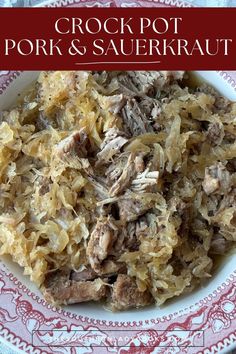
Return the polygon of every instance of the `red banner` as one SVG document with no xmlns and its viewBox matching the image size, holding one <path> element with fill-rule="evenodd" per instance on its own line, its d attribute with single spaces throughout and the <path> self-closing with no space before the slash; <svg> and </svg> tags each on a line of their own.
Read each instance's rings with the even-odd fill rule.
<svg viewBox="0 0 236 354">
<path fill-rule="evenodd" d="M 0 70 L 6 70 L 54 70 L 58 69 L 97 70 L 153 70 L 192 70 L 216 70 L 220 69 L 229 70 L 236 69 L 236 33 L 234 26 L 236 19 L 236 8 L 134 8 L 130 9 L 114 8 L 107 9 L 103 8 L 16 8 L 6 9 L 2 8 L 0 12 Z"/>
</svg>

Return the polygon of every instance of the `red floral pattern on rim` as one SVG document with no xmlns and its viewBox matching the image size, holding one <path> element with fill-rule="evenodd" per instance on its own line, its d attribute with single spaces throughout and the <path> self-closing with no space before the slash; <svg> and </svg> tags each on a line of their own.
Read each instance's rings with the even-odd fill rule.
<svg viewBox="0 0 236 354">
<path fill-rule="evenodd" d="M 10 83 L 20 75 L 20 71 L 0 71 L 0 94 L 2 94 L 5 89 L 10 85 Z"/>
<path fill-rule="evenodd" d="M 222 77 L 232 86 L 235 91 L 236 91 L 236 71 L 218 71 L 218 72 L 220 75 Z"/>
<path fill-rule="evenodd" d="M 121 348 L 117 349 L 119 354 L 127 354 L 140 353 L 151 354 L 153 345 L 165 348 L 171 345 L 183 346 L 179 350 L 175 348 L 175 353 L 203 354 L 216 352 L 236 343 L 236 331 L 232 331 L 236 326 L 236 271 L 212 293 L 200 301 L 187 308 L 163 317 L 142 321 L 125 322 L 98 320 L 82 316 L 60 309 L 55 308 L 33 293 L 12 274 L 8 272 L 4 264 L 0 262 L 0 295 L 1 299 L 0 312 L 0 335 L 16 347 L 28 353 L 46 354 L 55 352 L 54 344 L 58 342 L 58 338 L 50 342 L 51 337 L 40 331 L 61 330 L 81 330 L 96 329 L 96 338 L 106 347 L 92 350 L 96 353 L 109 352 L 110 339 L 108 329 L 120 329 L 119 336 L 127 337 L 127 328 L 137 331 L 133 337 L 128 338 Z M 19 76 L 21 72 L 0 72 L 0 92 L 6 90 L 10 83 Z M 81 338 L 67 338 L 64 344 L 71 345 L 72 350 L 74 346 L 83 344 L 87 342 L 87 352 L 89 352 L 89 342 L 91 345 L 91 336 L 85 335 Z M 236 72 L 219 71 L 218 73 L 236 90 Z M 205 340 L 202 348 L 192 348 L 190 352 L 185 346 L 194 345 L 196 340 Z M 49 348 L 37 348 L 32 345 L 32 334 L 35 330 L 39 331 L 34 339 L 39 347 L 46 346 Z M 74 353 L 67 346 L 62 353 Z M 143 326 L 152 328 L 147 331 L 142 329 Z M 158 353 L 166 353 L 164 349 L 160 349 Z M 17 335 L 19 327 L 21 331 L 21 336 Z M 178 334 L 173 337 L 173 329 Z M 117 339 L 114 339 L 112 344 L 117 343 Z M 93 345 L 99 344 L 94 340 Z M 150 347 L 146 348 L 148 343 Z"/>
<path fill-rule="evenodd" d="M 186 1 L 182 0 L 137 0 L 114 0 L 116 6 L 121 7 L 194 7 L 193 5 Z"/>
<path fill-rule="evenodd" d="M 45 3 L 44 7 L 193 7 L 193 5 L 183 0 L 103 0 L 105 1 L 97 0 L 57 0 L 49 3 L 49 4 Z"/>
</svg>

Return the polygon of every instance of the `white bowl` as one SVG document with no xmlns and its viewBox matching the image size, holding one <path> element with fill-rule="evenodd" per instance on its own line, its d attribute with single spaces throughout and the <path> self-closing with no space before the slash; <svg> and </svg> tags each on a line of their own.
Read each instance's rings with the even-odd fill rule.
<svg viewBox="0 0 236 354">
<path fill-rule="evenodd" d="M 199 348 L 195 347 L 191 348 L 191 354 L 201 352 L 208 353 L 213 352 L 213 346 L 222 353 L 224 348 L 231 348 L 236 339 L 232 333 L 236 327 L 236 255 L 229 255 L 223 262 L 216 273 L 205 286 L 188 295 L 178 297 L 169 302 L 160 309 L 153 306 L 138 310 L 131 310 L 119 313 L 112 313 L 105 310 L 98 304 L 80 304 L 58 310 L 47 304 L 42 298 L 41 294 L 23 273 L 21 269 L 7 257 L 2 257 L 0 264 L 0 320 L 2 314 L 5 331 L 1 332 L 1 320 L 0 324 L 0 333 L 8 333 L 8 341 L 13 344 L 15 336 L 19 337 L 17 346 L 24 341 L 28 347 L 32 348 L 32 331 L 46 329 L 84 329 L 91 326 L 109 337 L 108 329 L 121 330 L 122 336 L 126 334 L 127 328 L 141 332 L 148 329 L 159 331 L 168 330 L 169 337 L 167 339 L 159 337 L 155 339 L 156 347 L 161 343 L 165 347 L 170 339 L 171 331 L 176 330 L 175 334 L 181 337 L 178 343 L 185 343 L 188 339 L 190 344 L 197 340 L 202 342 Z M 27 89 L 38 76 L 38 72 L 0 72 L 0 110 L 8 108 L 16 102 L 19 93 Z M 203 71 L 195 73 L 210 83 L 225 96 L 232 100 L 236 100 L 236 72 L 224 72 Z M 50 338 L 46 335 L 34 333 L 37 345 L 48 345 Z M 132 339 L 127 340 L 127 348 L 122 350 L 128 350 Z M 134 343 L 141 345 L 140 340 L 135 337 Z M 196 330 L 195 336 L 191 334 L 190 330 Z M 67 342 L 71 343 L 72 339 L 67 338 Z M 136 332 L 132 334 L 134 338 Z"/>
</svg>

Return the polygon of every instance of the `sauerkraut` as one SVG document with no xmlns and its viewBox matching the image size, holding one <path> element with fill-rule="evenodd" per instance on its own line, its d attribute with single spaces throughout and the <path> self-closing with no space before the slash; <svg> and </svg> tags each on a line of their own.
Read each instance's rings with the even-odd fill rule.
<svg viewBox="0 0 236 354">
<path fill-rule="evenodd" d="M 58 304 L 68 304 L 77 302 L 105 300 L 108 307 L 114 310 L 145 306 L 153 302 L 160 305 L 170 298 L 192 290 L 211 276 L 216 254 L 223 255 L 235 246 L 236 238 L 235 192 L 236 178 L 236 104 L 219 95 L 211 86 L 204 84 L 194 88 L 189 87 L 183 79 L 188 74 L 183 72 L 152 72 L 144 71 L 111 72 L 58 71 L 41 73 L 36 83 L 19 104 L 11 110 L 0 112 L 0 254 L 10 254 L 12 259 L 24 268 L 24 272 L 41 290 L 48 301 Z"/>
</svg>

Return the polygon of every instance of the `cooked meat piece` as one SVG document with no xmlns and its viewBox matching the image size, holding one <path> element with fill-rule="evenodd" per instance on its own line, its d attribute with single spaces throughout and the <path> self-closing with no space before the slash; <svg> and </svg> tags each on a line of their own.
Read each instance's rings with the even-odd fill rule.
<svg viewBox="0 0 236 354">
<path fill-rule="evenodd" d="M 150 190 L 151 187 L 157 185 L 159 174 L 159 172 L 157 171 L 149 171 L 148 167 L 144 172 L 137 174 L 136 178 L 132 180 L 130 189 L 134 192 L 141 192 Z"/>
<path fill-rule="evenodd" d="M 147 233 L 148 229 L 148 226 L 147 217 L 145 216 L 141 217 L 139 219 L 136 223 L 136 236 L 138 239 L 142 236 L 143 236 Z"/>
<path fill-rule="evenodd" d="M 40 130 L 48 129 L 50 127 L 51 123 L 44 113 L 45 112 L 40 112 L 38 118 L 37 118 L 35 126 L 36 126 L 37 130 L 42 131 Z"/>
<path fill-rule="evenodd" d="M 143 172 L 145 170 L 145 166 L 142 154 L 140 154 L 136 156 L 134 162 L 135 167 L 134 165 L 134 167 L 136 172 L 139 173 Z"/>
<path fill-rule="evenodd" d="M 48 274 L 44 283 L 44 287 L 43 291 L 45 299 L 51 303 L 62 304 L 70 304 L 88 301 L 97 301 L 103 298 L 107 295 L 107 287 L 105 283 L 99 278 L 92 281 L 78 281 L 70 280 L 69 276 L 71 271 L 57 271 L 52 273 Z"/>
<path fill-rule="evenodd" d="M 91 267 L 87 266 L 86 268 L 80 271 L 72 271 L 70 275 L 71 280 L 77 281 L 81 281 L 94 280 L 96 277 L 97 279 L 97 274 Z"/>
<path fill-rule="evenodd" d="M 80 271 L 72 271 L 70 275 L 70 279 L 78 282 L 79 281 L 90 281 L 95 279 L 99 277 L 103 279 L 105 278 L 105 279 L 117 274 L 122 273 L 126 273 L 126 267 L 124 263 L 111 259 L 106 259 L 108 260 L 103 261 L 99 269 L 100 270 L 96 272 L 89 266 L 88 266 L 84 269 Z M 114 251 L 114 254 L 116 257 L 117 253 L 116 255 Z"/>
<path fill-rule="evenodd" d="M 134 157 L 135 156 L 131 153 L 127 161 L 127 163 L 118 179 L 117 180 L 112 186 L 109 191 L 109 195 L 112 197 L 123 192 L 130 184 L 131 182 L 131 180 L 136 173 L 135 168 Z"/>
<path fill-rule="evenodd" d="M 132 252 L 133 251 L 137 251 L 139 248 L 140 243 L 137 237 L 136 232 L 136 223 L 134 222 L 129 222 L 125 227 L 125 234 L 126 232 L 124 243 L 124 249 L 125 249 Z"/>
<path fill-rule="evenodd" d="M 113 161 L 108 167 L 105 173 L 105 174 L 107 177 L 107 184 L 110 185 L 117 181 L 118 179 L 121 175 L 124 169 L 127 164 L 128 158 L 129 160 L 130 153 L 122 153 L 113 160 Z"/>
<path fill-rule="evenodd" d="M 129 141 L 125 138 L 123 133 L 118 130 L 119 129 L 115 127 L 110 129 L 106 132 L 104 141 L 101 145 L 101 150 L 97 155 L 98 161 L 97 163 L 101 162 L 99 161 L 109 162 L 114 155 L 118 153 L 123 146 Z"/>
<path fill-rule="evenodd" d="M 114 251 L 114 256 L 120 257 L 119 256 L 125 251 L 136 251 L 139 249 L 140 241 L 140 237 L 144 235 L 146 235 L 148 228 L 147 221 L 145 217 L 140 217 L 139 220 L 125 224 L 120 231 L 116 241 L 113 247 Z"/>
<path fill-rule="evenodd" d="M 131 252 L 133 251 L 137 251 L 139 248 L 140 243 L 139 238 L 140 234 L 140 227 L 141 225 L 138 220 L 137 222 L 128 222 L 124 229 L 126 233 L 124 243 L 124 248 Z"/>
<path fill-rule="evenodd" d="M 55 147 L 54 153 L 56 158 L 61 159 L 64 165 L 68 167 L 80 170 L 80 169 L 84 169 L 86 173 L 93 174 L 93 171 L 89 161 L 85 156 L 87 156 L 87 151 L 86 147 L 87 141 L 87 136 L 84 130 L 82 129 L 74 132 L 66 138 L 59 142 Z"/>
<path fill-rule="evenodd" d="M 207 138 L 210 142 L 211 144 L 216 145 L 220 145 L 224 137 L 224 128 L 222 123 L 220 122 L 219 122 L 210 123 L 210 124 L 208 128 L 207 134 Z"/>
<path fill-rule="evenodd" d="M 120 220 L 128 222 L 128 221 L 132 221 L 136 220 L 139 216 L 144 214 L 145 213 L 154 206 L 154 202 L 141 197 L 139 198 L 134 194 L 128 193 L 121 198 L 120 198 L 118 202 Z"/>
<path fill-rule="evenodd" d="M 108 278 L 114 275 L 116 275 L 122 273 L 126 273 L 126 266 L 124 263 L 120 262 L 110 259 L 106 259 L 106 260 L 101 263 L 101 264 L 97 269 L 97 275 L 98 275 L 103 278 L 103 277 Z M 114 254 L 113 259 L 115 255 L 117 257 L 118 253 L 114 251 L 112 251 L 110 252 Z"/>
<path fill-rule="evenodd" d="M 123 137 L 124 133 L 120 131 L 117 127 L 113 127 L 106 131 L 104 139 L 101 145 L 101 149 L 103 149 L 107 144 L 107 143 L 111 141 L 118 136 L 122 135 Z"/>
<path fill-rule="evenodd" d="M 50 188 L 51 180 L 49 178 L 41 176 L 39 176 L 36 181 L 36 184 L 40 185 L 39 186 L 39 195 L 41 196 L 49 192 Z"/>
<path fill-rule="evenodd" d="M 91 234 L 86 251 L 91 266 L 95 271 L 99 271 L 101 267 L 101 263 L 105 260 L 110 253 L 113 245 L 117 238 L 118 233 L 118 229 L 113 223 L 111 217 L 109 217 L 102 219 L 98 220 L 94 230 Z"/>
<path fill-rule="evenodd" d="M 185 71 L 127 71 L 126 77 L 130 83 L 131 84 L 126 86 L 133 88 L 132 87 L 131 82 L 133 85 L 139 93 L 144 94 L 151 94 L 153 89 L 161 89 L 165 84 L 169 83 L 172 79 L 177 80 L 178 80 L 182 79 L 184 72 Z M 124 78 L 122 81 L 122 76 L 119 76 L 119 81 L 125 86 Z"/>
<path fill-rule="evenodd" d="M 233 158 L 227 162 L 227 166 L 226 166 L 229 172 L 232 173 L 236 172 L 236 158 Z"/>
<path fill-rule="evenodd" d="M 159 79 L 161 75 L 157 72 L 145 71 L 134 72 L 132 71 L 128 71 L 124 76 L 120 75 L 119 77 L 119 81 L 121 84 L 135 92 L 136 91 L 139 95 L 151 93 L 149 92 L 155 87 L 157 83 L 157 79 Z"/>
<path fill-rule="evenodd" d="M 183 215 L 186 208 L 187 208 L 187 204 L 179 197 L 174 196 L 170 198 L 168 202 L 168 209 L 174 212 L 179 212 L 177 213 L 181 216 Z"/>
<path fill-rule="evenodd" d="M 211 245 L 209 252 L 212 254 L 225 255 L 225 254 L 232 246 L 232 241 L 226 240 L 222 235 L 218 234 L 217 234 L 215 235 L 214 235 L 212 240 Z"/>
<path fill-rule="evenodd" d="M 42 196 L 47 193 L 49 192 L 50 188 L 50 183 L 49 181 L 45 181 L 41 186 L 39 190 L 39 195 Z"/>
<path fill-rule="evenodd" d="M 217 178 L 212 177 L 210 173 L 208 168 L 205 172 L 205 177 L 203 183 L 202 182 L 203 188 L 206 194 L 210 194 L 215 192 L 219 187 L 220 186 L 219 181 Z"/>
<path fill-rule="evenodd" d="M 147 221 L 145 217 L 141 217 L 136 221 L 127 223 L 126 228 L 125 226 L 126 232 L 126 237 L 124 241 L 124 247 L 129 251 L 136 251 L 139 249 L 140 243 L 140 239 L 141 237 L 146 235 L 148 230 L 148 226 Z"/>
<path fill-rule="evenodd" d="M 138 240 L 136 236 L 136 223 L 134 222 L 129 222 L 121 229 L 117 238 L 117 240 L 113 247 L 114 251 L 114 255 L 115 255 L 119 258 L 125 250 L 126 251 L 134 251 L 138 249 L 139 247 L 140 242 Z"/>
<path fill-rule="evenodd" d="M 104 281 L 99 278 L 96 279 L 92 281 L 80 282 L 73 282 L 72 280 L 71 288 L 67 304 L 71 304 L 80 302 L 91 301 L 96 301 L 100 300 L 105 297 L 106 297 L 107 293 L 107 287 L 105 283 L 104 285 Z"/>
<path fill-rule="evenodd" d="M 86 151 L 85 144 L 87 140 L 87 136 L 84 130 L 82 128 L 80 131 L 76 131 L 74 132 L 66 138 L 59 142 L 59 143 L 56 147 L 56 149 L 58 156 L 62 158 L 66 156 L 64 155 L 74 154 L 77 156 L 81 157 L 85 157 L 87 153 Z"/>
<path fill-rule="evenodd" d="M 146 98 L 140 100 L 139 106 L 141 110 L 146 116 L 150 121 L 155 121 L 158 117 L 158 116 L 161 112 L 161 107 L 160 102 L 153 98 L 148 98 L 144 97 Z"/>
<path fill-rule="evenodd" d="M 139 92 L 146 94 L 150 93 L 150 92 L 154 87 L 158 87 L 161 83 L 162 79 L 162 75 L 157 70 L 156 72 L 152 71 L 137 71 L 139 72 L 133 71 L 128 71 L 128 76 L 135 86 Z"/>
<path fill-rule="evenodd" d="M 183 71 L 160 71 L 160 72 L 163 76 L 165 80 L 165 84 L 172 80 L 182 80 L 185 72 Z"/>
<path fill-rule="evenodd" d="M 99 100 L 99 102 L 101 106 L 103 109 L 112 113 L 115 114 L 119 113 L 119 112 L 124 105 L 126 101 L 123 94 L 116 94 L 118 95 L 106 96 L 102 96 Z"/>
<path fill-rule="evenodd" d="M 152 295 L 147 291 L 143 292 L 139 291 L 135 280 L 127 275 L 120 274 L 117 278 L 116 282 L 114 283 L 111 297 L 111 306 L 112 310 L 123 310 L 135 307 L 136 308 L 142 307 L 152 303 L 153 301 Z"/>
<path fill-rule="evenodd" d="M 122 116 L 125 129 L 132 137 L 138 136 L 138 135 L 153 131 L 151 124 L 146 115 L 140 108 L 139 105 L 135 99 L 129 99 L 123 109 L 121 110 L 121 114 Z"/>
<path fill-rule="evenodd" d="M 124 96 L 131 97 L 139 96 L 154 95 L 155 91 L 159 90 L 168 83 L 173 80 L 181 80 L 183 77 L 184 71 L 144 71 L 119 71 L 114 72 L 104 72 L 98 73 L 97 71 L 94 75 L 95 80 L 101 85 L 106 88 L 106 92 L 113 92 L 116 87 L 117 91 L 124 94 Z"/>
<path fill-rule="evenodd" d="M 215 97 L 215 103 L 214 105 L 218 114 L 219 110 L 220 110 L 224 112 L 229 112 L 232 107 L 232 102 L 228 99 L 225 97 L 221 96 L 217 93 Z"/>
<path fill-rule="evenodd" d="M 202 184 L 204 190 L 207 195 L 217 192 L 221 194 L 224 194 L 225 190 L 227 193 L 231 187 L 231 181 L 230 174 L 225 167 L 221 162 L 220 162 L 215 165 L 206 168 L 205 172 L 205 176 L 204 180 Z"/>
<path fill-rule="evenodd" d="M 105 181 L 101 178 L 97 177 L 96 178 L 91 176 L 86 176 L 87 179 L 93 187 L 96 194 L 99 199 L 103 199 L 108 198 L 109 195 L 108 190 L 105 185 Z"/>
</svg>

